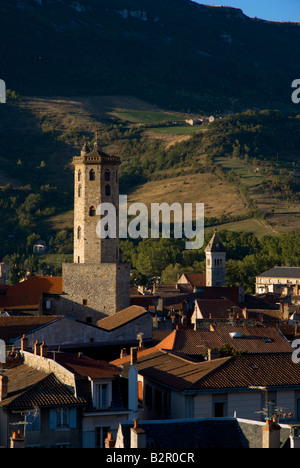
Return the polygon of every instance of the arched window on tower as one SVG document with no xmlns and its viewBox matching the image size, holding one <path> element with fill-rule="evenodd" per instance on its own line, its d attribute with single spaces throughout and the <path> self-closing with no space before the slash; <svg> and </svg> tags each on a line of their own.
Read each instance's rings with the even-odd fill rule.
<svg viewBox="0 0 300 468">
<path fill-rule="evenodd" d="M 78 180 L 80 183 L 81 179 L 81 174 L 82 176 L 81 171 L 80 169 L 78 172 Z"/>
<path fill-rule="evenodd" d="M 77 236 L 78 240 L 81 239 L 81 228 L 79 225 L 77 232 Z"/>
<path fill-rule="evenodd" d="M 91 217 L 96 216 L 96 210 L 94 206 L 92 206 L 91 208 L 90 206 L 89 212 L 89 216 Z"/>
<path fill-rule="evenodd" d="M 89 175 L 90 182 L 91 181 L 95 181 L 96 176 L 95 173 L 94 169 L 91 169 Z"/>
<path fill-rule="evenodd" d="M 111 175 L 109 170 L 107 169 L 104 174 L 104 179 L 107 183 L 108 182 L 111 180 Z"/>
<path fill-rule="evenodd" d="M 78 187 L 78 197 L 80 198 L 82 195 L 82 187 L 80 184 Z"/>
<path fill-rule="evenodd" d="M 109 184 L 108 183 L 105 187 L 105 194 L 106 196 L 110 196 L 111 194 L 111 188 Z"/>
</svg>

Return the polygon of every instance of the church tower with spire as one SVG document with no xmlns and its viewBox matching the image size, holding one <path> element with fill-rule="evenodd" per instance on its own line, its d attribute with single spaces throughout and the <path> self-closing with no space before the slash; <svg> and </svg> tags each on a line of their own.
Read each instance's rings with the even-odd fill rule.
<svg viewBox="0 0 300 468">
<path fill-rule="evenodd" d="M 209 243 L 205 249 L 206 261 L 206 286 L 213 287 L 225 287 L 226 261 L 226 250 L 218 235 L 216 229 L 214 234 Z"/>
<path fill-rule="evenodd" d="M 97 134 L 92 151 L 84 143 L 80 156 L 73 157 L 74 175 L 74 254 L 73 263 L 63 263 L 63 280 L 64 314 L 92 323 L 126 308 L 130 306 L 130 265 L 122 262 L 119 246 L 119 169 L 120 161 L 118 157 L 108 155 L 101 150 Z M 114 207 L 116 224 L 115 235 L 106 234 L 102 236 L 97 228 L 101 219 L 101 215 L 99 209 L 105 202 Z"/>
</svg>

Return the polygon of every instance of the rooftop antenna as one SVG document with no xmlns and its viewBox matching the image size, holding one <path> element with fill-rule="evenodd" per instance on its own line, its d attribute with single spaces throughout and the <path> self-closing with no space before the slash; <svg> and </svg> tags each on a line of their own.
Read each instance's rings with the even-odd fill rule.
<svg viewBox="0 0 300 468">
<path fill-rule="evenodd" d="M 140 350 L 143 349 L 143 337 L 144 333 L 141 332 L 137 334 L 137 338 L 139 341 L 139 348 Z"/>
<path fill-rule="evenodd" d="M 24 414 L 24 420 L 13 423 L 8 423 L 12 426 L 23 426 L 23 436 L 25 441 L 26 439 L 26 429 L 27 425 L 32 424 L 38 416 L 39 412 L 39 411 L 38 407 L 35 406 L 33 412 L 29 412 L 31 413 L 33 417 L 31 421 L 27 421 L 28 411 L 12 411 L 12 413 L 16 414 L 20 414 L 20 416 L 23 416 Z"/>
</svg>

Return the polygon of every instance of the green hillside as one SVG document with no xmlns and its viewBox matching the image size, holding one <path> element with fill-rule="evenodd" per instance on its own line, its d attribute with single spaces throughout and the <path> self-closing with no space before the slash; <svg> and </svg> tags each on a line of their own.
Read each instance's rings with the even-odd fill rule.
<svg viewBox="0 0 300 468">
<path fill-rule="evenodd" d="M 249 18 L 238 9 L 203 6 L 187 0 L 86 0 L 79 2 L 68 0 L 55 1 L 49 0 L 4 0 L 0 6 L 0 45 L 1 77 L 10 89 L 14 89 L 23 95 L 40 96 L 133 95 L 164 108 L 179 110 L 214 113 L 251 108 L 293 108 L 291 100 L 291 82 L 299 76 L 300 25 L 287 23 L 275 23 Z"/>
<path fill-rule="evenodd" d="M 299 175 L 299 110 L 291 100 L 291 82 L 300 75 L 300 24 L 274 23 L 246 17 L 240 9 L 208 7 L 186 0 L 59 0 L 4 0 L 0 6 L 0 51 L 1 77 L 14 92 L 8 92 L 8 103 L 0 106 L 0 258 L 18 253 L 14 265 L 28 260 L 35 242 L 43 238 L 48 246 L 47 256 L 36 265 L 31 257 L 31 269 L 57 273 L 61 259 L 70 257 L 72 249 L 73 172 L 71 162 L 85 141 L 92 146 L 97 129 L 104 151 L 121 157 L 120 190 L 132 201 L 205 202 L 206 229 L 218 226 L 227 231 L 254 233 L 261 240 L 266 235 L 278 236 L 286 232 L 300 232 Z M 201 125 L 189 126 L 185 119 L 204 119 Z M 216 119 L 209 123 L 210 115 Z"/>
</svg>

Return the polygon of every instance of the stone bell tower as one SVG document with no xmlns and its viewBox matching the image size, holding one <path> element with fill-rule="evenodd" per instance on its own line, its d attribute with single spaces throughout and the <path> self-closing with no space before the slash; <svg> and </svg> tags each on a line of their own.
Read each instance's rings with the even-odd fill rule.
<svg viewBox="0 0 300 468">
<path fill-rule="evenodd" d="M 119 178 L 118 171 L 121 160 L 117 157 L 108 155 L 101 151 L 97 137 L 91 152 L 85 143 L 81 151 L 81 155 L 73 158 L 74 176 L 74 254 L 73 263 L 63 263 L 63 292 L 64 314 L 93 323 L 102 318 L 129 307 L 130 303 L 130 265 L 122 262 L 119 247 Z M 100 236 L 98 228 L 101 219 L 100 208 L 105 202 L 115 209 L 115 233 L 108 231 Z"/>
<path fill-rule="evenodd" d="M 216 229 L 214 235 L 205 249 L 206 261 L 206 286 L 213 287 L 225 287 L 226 262 L 226 250 L 218 235 Z"/>
<path fill-rule="evenodd" d="M 121 160 L 117 157 L 107 155 L 100 150 L 99 140 L 96 140 L 93 149 L 90 153 L 86 144 L 84 145 L 80 156 L 72 158 L 75 169 L 74 237 L 74 263 L 116 263 L 119 259 L 119 228 L 118 224 L 119 200 L 118 168 Z M 105 203 L 110 203 L 115 207 L 116 217 L 116 234 L 115 238 L 100 238 L 97 232 L 97 224 L 100 218 L 97 216 L 97 207 Z"/>
</svg>

